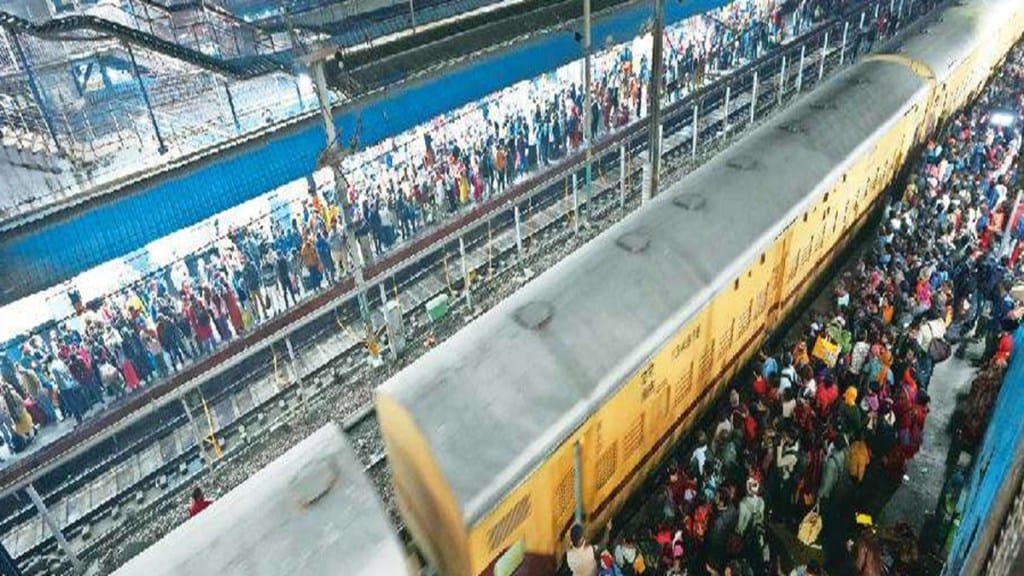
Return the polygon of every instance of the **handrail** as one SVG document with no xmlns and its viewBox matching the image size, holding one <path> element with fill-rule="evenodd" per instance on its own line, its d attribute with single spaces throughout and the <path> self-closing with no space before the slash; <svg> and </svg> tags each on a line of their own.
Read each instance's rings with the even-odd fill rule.
<svg viewBox="0 0 1024 576">
<path fill-rule="evenodd" d="M 64 34 L 77 31 L 88 30 L 101 34 L 112 36 L 138 46 L 233 78 L 248 79 L 276 71 L 290 72 L 292 67 L 281 58 L 275 58 L 267 55 L 227 59 L 218 58 L 119 23 L 89 15 L 77 15 L 65 16 L 38 23 L 34 23 L 5 11 L 0 11 L 0 27 L 46 39 L 69 40 Z"/>
</svg>

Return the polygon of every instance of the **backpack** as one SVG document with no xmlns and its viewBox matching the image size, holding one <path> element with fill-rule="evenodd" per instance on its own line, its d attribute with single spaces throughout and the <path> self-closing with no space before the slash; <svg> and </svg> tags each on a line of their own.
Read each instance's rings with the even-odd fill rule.
<svg viewBox="0 0 1024 576">
<path fill-rule="evenodd" d="M 929 345 L 928 353 L 934 363 L 940 363 L 949 358 L 952 353 L 952 349 L 949 343 L 947 343 L 943 338 L 933 338 Z"/>
</svg>

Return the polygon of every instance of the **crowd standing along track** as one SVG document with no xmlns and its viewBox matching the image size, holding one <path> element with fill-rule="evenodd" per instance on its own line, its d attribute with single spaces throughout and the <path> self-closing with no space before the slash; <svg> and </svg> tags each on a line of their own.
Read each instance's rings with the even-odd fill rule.
<svg viewBox="0 0 1024 576">
<path fill-rule="evenodd" d="M 352 308 L 329 308 L 290 335 L 298 357 L 291 363 L 280 340 L 266 353 L 240 363 L 231 373 L 190 392 L 177 392 L 190 408 L 195 428 L 179 404 L 170 404 L 138 426 L 126 430 L 92 452 L 104 452 L 102 459 L 89 453 L 37 482 L 44 498 L 75 545 L 89 556 L 98 556 L 109 550 L 109 541 L 123 542 L 118 552 L 128 554 L 170 526 L 139 527 L 152 517 L 174 519 L 181 514 L 167 514 L 169 498 L 205 472 L 205 459 L 218 459 L 213 481 L 221 490 L 237 484 L 258 466 L 293 443 L 310 413 L 318 424 L 325 415 L 342 421 L 362 413 L 375 384 L 386 375 L 363 364 L 362 343 L 350 327 L 355 321 Z M 530 268 L 543 269 L 600 229 L 639 205 L 640 161 L 646 142 L 644 126 L 636 124 L 596 147 L 597 179 L 594 196 L 588 204 L 579 175 L 582 159 L 574 156 L 554 173 L 535 176 L 461 221 L 427 234 L 408 252 L 399 252 L 382 262 L 373 280 L 381 286 L 369 294 L 379 306 L 379 290 L 398 295 L 412 327 L 410 339 L 415 347 L 401 359 L 404 364 L 423 351 L 422 340 L 429 335 L 440 340 L 461 326 L 461 316 L 471 317 L 530 277 Z M 665 117 L 666 169 L 678 176 L 768 111 L 855 58 L 851 27 L 841 21 L 821 27 L 800 40 L 671 106 Z M 11 550 L 19 559 L 42 558 L 52 553 L 54 543 L 27 503 L 7 499 L 12 512 L 0 527 Z M 359 427 L 354 442 L 375 479 L 381 487 L 389 472 L 382 457 L 379 438 Z M 423 320 L 420 305 L 442 291 L 451 293 L 457 314 L 434 326 Z M 465 269 L 471 279 L 473 306 L 465 300 L 462 259 L 457 249 L 460 237 L 466 246 Z M 589 211 L 591 228 L 581 224 Z M 699 112 L 694 132 L 693 106 Z M 205 439 L 201 451 L 196 437 Z"/>
</svg>

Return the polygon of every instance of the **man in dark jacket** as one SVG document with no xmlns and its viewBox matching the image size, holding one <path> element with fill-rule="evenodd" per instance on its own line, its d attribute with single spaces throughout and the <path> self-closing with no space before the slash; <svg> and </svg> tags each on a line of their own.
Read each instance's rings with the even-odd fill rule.
<svg viewBox="0 0 1024 576">
<path fill-rule="evenodd" d="M 738 523 L 739 516 L 737 508 L 733 505 L 727 491 L 723 488 L 719 488 L 715 496 L 715 517 L 708 534 L 708 560 L 710 565 L 717 570 L 721 569 L 727 559 L 727 547 L 730 536 L 734 533 Z"/>
</svg>

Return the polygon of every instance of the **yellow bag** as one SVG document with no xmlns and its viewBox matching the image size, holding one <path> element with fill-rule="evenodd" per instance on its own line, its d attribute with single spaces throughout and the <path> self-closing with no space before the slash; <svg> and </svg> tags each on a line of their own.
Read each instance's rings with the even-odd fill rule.
<svg viewBox="0 0 1024 576">
<path fill-rule="evenodd" d="M 643 554 L 639 550 L 633 564 L 634 573 L 638 575 L 646 573 L 646 565 Z"/>
<path fill-rule="evenodd" d="M 839 356 L 840 346 L 821 335 L 816 340 L 812 352 L 812 356 L 824 362 L 831 368 L 836 364 Z"/>
<path fill-rule="evenodd" d="M 801 522 L 798 529 L 797 537 L 800 542 L 807 546 L 811 546 L 815 544 L 822 529 L 822 520 L 816 506 L 807 513 Z"/>
</svg>

